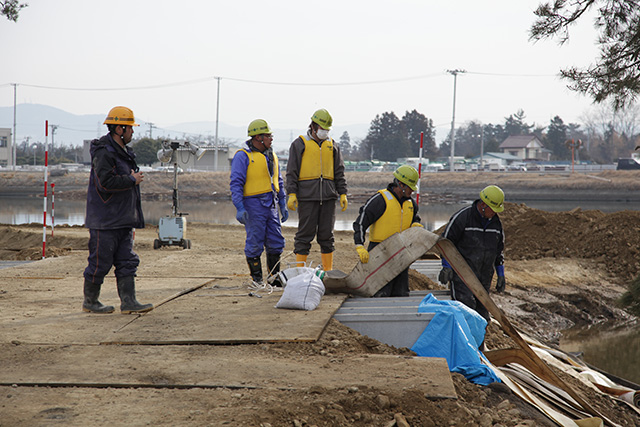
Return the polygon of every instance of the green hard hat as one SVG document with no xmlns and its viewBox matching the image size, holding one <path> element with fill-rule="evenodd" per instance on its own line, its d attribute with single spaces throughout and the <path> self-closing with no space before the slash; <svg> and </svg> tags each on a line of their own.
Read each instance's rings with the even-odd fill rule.
<svg viewBox="0 0 640 427">
<path fill-rule="evenodd" d="M 480 193 L 480 200 L 489 206 L 494 212 L 499 213 L 504 211 L 504 198 L 505 200 L 504 192 L 498 187 L 494 185 L 490 185 L 482 189 Z"/>
<path fill-rule="evenodd" d="M 332 125 L 333 121 L 332 117 L 326 109 L 320 109 L 315 111 L 310 120 L 315 123 L 322 127 L 323 129 L 330 130 Z"/>
<path fill-rule="evenodd" d="M 268 134 L 272 133 L 271 129 L 266 121 L 262 119 L 256 119 L 251 122 L 248 127 L 248 136 L 253 136 L 263 134 Z"/>
<path fill-rule="evenodd" d="M 393 174 L 396 179 L 410 187 L 414 192 L 417 188 L 417 184 L 419 177 L 418 171 L 411 166 L 407 165 L 400 165 Z"/>
</svg>

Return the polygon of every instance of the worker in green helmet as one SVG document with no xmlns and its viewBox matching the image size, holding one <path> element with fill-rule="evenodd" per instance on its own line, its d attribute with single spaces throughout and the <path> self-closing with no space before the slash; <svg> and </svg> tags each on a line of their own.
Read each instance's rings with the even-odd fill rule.
<svg viewBox="0 0 640 427">
<path fill-rule="evenodd" d="M 329 134 L 333 121 L 332 117 L 326 109 L 319 109 L 313 113 L 306 135 L 301 135 L 293 141 L 290 147 L 286 177 L 286 188 L 288 196 L 288 209 L 298 212 L 299 225 L 294 240 L 294 251 L 298 265 L 305 265 L 310 251 L 311 243 L 316 236 L 321 250 L 322 266 L 325 271 L 333 270 L 333 266 L 335 210 L 338 199 L 343 212 L 347 209 L 347 185 L 344 172 L 345 167 L 340 149 Z"/>
<path fill-rule="evenodd" d="M 504 292 L 506 284 L 504 269 L 504 231 L 498 214 L 504 211 L 504 191 L 495 185 L 489 185 L 480 191 L 479 198 L 469 206 L 463 208 L 451 216 L 442 236 L 453 243 L 475 274 L 485 289 L 489 292 L 495 270 L 497 276 L 496 285 L 496 292 Z M 490 321 L 489 312 L 453 270 L 443 257 L 439 281 L 446 285 L 450 283 L 451 298 L 459 301 L 478 312 L 485 320 Z"/>
<path fill-rule="evenodd" d="M 369 251 L 386 239 L 394 234 L 415 226 L 422 227 L 418 213 L 418 205 L 411 195 L 416 190 L 420 175 L 416 169 L 408 165 L 402 165 L 393 173 L 394 179 L 387 187 L 376 192 L 360 209 L 359 214 L 353 225 L 356 250 L 362 263 L 369 263 Z M 373 295 L 374 297 L 409 296 L 409 267 Z M 367 248 L 364 247 L 366 230 L 369 229 L 369 243 Z"/>
</svg>

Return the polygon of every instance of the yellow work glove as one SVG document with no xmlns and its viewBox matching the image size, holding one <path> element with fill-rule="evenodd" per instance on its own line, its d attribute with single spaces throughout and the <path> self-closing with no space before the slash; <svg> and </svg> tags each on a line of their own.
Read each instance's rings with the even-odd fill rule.
<svg viewBox="0 0 640 427">
<path fill-rule="evenodd" d="M 365 249 L 363 245 L 356 245 L 356 250 L 362 263 L 368 263 L 369 257 L 369 252 Z"/>
<path fill-rule="evenodd" d="M 341 194 L 340 197 L 340 205 L 342 209 L 342 213 L 343 212 L 347 209 L 348 205 L 347 195 L 345 194 Z"/>
<path fill-rule="evenodd" d="M 425 227 L 421 224 L 417 222 L 414 223 L 413 224 L 412 222 L 411 227 L 419 227 L 423 228 Z"/>
<path fill-rule="evenodd" d="M 293 193 L 288 195 L 288 199 L 287 206 L 289 210 L 295 211 L 297 210 L 298 204 L 297 198 L 295 193 Z"/>
</svg>

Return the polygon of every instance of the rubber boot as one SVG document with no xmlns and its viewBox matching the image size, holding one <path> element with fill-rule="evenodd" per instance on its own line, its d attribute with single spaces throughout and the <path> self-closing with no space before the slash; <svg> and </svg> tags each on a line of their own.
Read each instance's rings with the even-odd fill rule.
<svg viewBox="0 0 640 427">
<path fill-rule="evenodd" d="M 128 277 L 117 278 L 117 284 L 118 292 L 121 302 L 121 314 L 142 313 L 148 312 L 153 309 L 153 304 L 141 304 L 136 300 L 135 291 L 135 276 L 126 276 Z"/>
<path fill-rule="evenodd" d="M 97 284 L 92 282 L 85 278 L 84 285 L 84 300 L 82 309 L 84 312 L 97 313 L 111 313 L 116 309 L 112 306 L 105 306 L 98 300 L 100 293 L 101 288 L 101 284 Z"/>
<path fill-rule="evenodd" d="M 308 255 L 298 254 L 296 254 L 296 267 L 304 267 L 306 266 L 306 262 Z"/>
<path fill-rule="evenodd" d="M 263 279 L 261 260 L 260 256 L 256 257 L 246 257 L 247 262 L 249 267 L 251 277 L 254 282 L 258 283 L 262 283 Z"/>
<path fill-rule="evenodd" d="M 333 252 L 331 253 L 322 253 L 321 256 L 322 264 L 324 272 L 325 271 L 331 271 L 333 268 Z"/>
<path fill-rule="evenodd" d="M 267 253 L 267 265 L 269 277 L 276 276 L 271 285 L 277 287 L 283 287 L 279 277 L 280 265 L 280 260 L 281 254 L 277 253 Z"/>
</svg>

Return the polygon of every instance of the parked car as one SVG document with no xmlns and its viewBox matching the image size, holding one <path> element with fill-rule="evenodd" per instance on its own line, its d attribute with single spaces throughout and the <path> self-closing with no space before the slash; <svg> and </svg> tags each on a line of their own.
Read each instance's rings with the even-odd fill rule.
<svg viewBox="0 0 640 427">
<path fill-rule="evenodd" d="M 640 163 L 633 158 L 619 158 L 617 162 L 617 170 L 635 170 L 640 169 Z"/>
<path fill-rule="evenodd" d="M 527 171 L 527 168 L 525 164 L 523 163 L 513 163 L 509 165 L 508 165 L 507 169 L 510 171 Z"/>
</svg>

